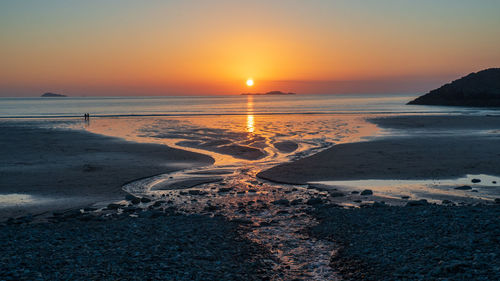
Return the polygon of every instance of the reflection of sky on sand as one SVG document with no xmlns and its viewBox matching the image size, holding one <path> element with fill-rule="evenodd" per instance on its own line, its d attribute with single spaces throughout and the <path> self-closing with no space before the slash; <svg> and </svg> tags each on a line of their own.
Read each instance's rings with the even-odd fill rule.
<svg viewBox="0 0 500 281">
<path fill-rule="evenodd" d="M 166 144 L 172 147 L 208 154 L 216 160 L 216 165 L 245 165 L 258 163 L 268 165 L 311 154 L 337 143 L 356 141 L 374 135 L 378 130 L 375 125 L 365 122 L 361 116 L 357 115 L 253 115 L 251 99 L 248 99 L 248 115 L 239 115 L 164 117 L 131 117 L 109 118 L 95 118 L 85 129 L 91 132 L 106 135 L 115 136 L 134 141 Z M 275 148 L 273 144 L 284 140 L 298 143 L 298 149 L 291 153 L 284 153 Z M 238 153 L 246 153 L 247 158 L 238 157 Z M 252 153 L 260 154 L 252 158 Z"/>
<path fill-rule="evenodd" d="M 313 183 L 329 186 L 333 188 L 359 191 L 363 189 L 371 189 L 376 195 L 391 198 L 401 198 L 401 196 L 410 196 L 411 198 L 426 199 L 432 201 L 449 200 L 453 201 L 459 199 L 462 201 L 487 200 L 493 200 L 500 196 L 500 177 L 481 174 L 479 175 L 468 175 L 464 177 L 456 179 L 428 180 L 382 180 L 378 179 L 366 180 L 334 181 L 321 181 Z M 461 190 L 455 188 L 462 186 L 470 186 L 470 189 Z M 479 183 L 473 183 L 472 179 L 480 179 Z"/>
<path fill-rule="evenodd" d="M 52 198 L 47 198 L 38 196 L 34 196 L 29 194 L 9 193 L 11 194 L 0 194 L 0 206 L 3 207 L 8 207 L 20 205 L 33 204 L 41 204 L 48 203 L 51 201 L 56 200 Z"/>
</svg>

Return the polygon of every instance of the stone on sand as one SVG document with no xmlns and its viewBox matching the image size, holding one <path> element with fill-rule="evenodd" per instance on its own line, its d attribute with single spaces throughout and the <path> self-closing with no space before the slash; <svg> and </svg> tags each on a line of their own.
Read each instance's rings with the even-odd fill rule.
<svg viewBox="0 0 500 281">
<path fill-rule="evenodd" d="M 373 191 L 369 189 L 366 189 L 364 190 L 359 194 L 363 196 L 369 195 L 373 195 Z"/>
</svg>

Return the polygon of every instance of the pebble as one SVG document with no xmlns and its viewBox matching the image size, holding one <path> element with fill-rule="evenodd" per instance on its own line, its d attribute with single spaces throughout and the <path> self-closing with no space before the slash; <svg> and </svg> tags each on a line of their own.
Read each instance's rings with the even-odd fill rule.
<svg viewBox="0 0 500 281">
<path fill-rule="evenodd" d="M 388 206 L 384 203 L 386 202 L 377 202 L 379 201 L 375 202 L 372 204 L 372 207 L 386 207 Z"/>
<path fill-rule="evenodd" d="M 341 192 L 331 192 L 330 195 L 332 197 L 341 197 L 345 196 L 345 194 Z"/>
<path fill-rule="evenodd" d="M 271 225 L 272 224 L 266 221 L 261 221 L 263 222 L 259 222 L 261 223 L 258 225 L 262 227 Z"/>
<path fill-rule="evenodd" d="M 204 209 L 207 211 L 215 211 L 220 209 L 220 206 L 216 205 L 214 205 L 208 204 Z"/>
<path fill-rule="evenodd" d="M 154 207 L 158 207 L 167 202 L 163 200 L 157 200 L 159 201 L 155 201 L 155 203 L 153 205 Z"/>
<path fill-rule="evenodd" d="M 315 198 L 311 198 L 308 200 L 307 200 L 306 204 L 309 205 L 316 205 L 321 204 L 323 203 L 323 199 L 316 197 Z"/>
<path fill-rule="evenodd" d="M 456 190 L 468 190 L 472 189 L 472 187 L 467 185 L 465 185 L 461 186 L 455 187 Z"/>
<path fill-rule="evenodd" d="M 364 190 L 359 194 L 363 196 L 369 195 L 373 195 L 373 191 L 369 189 L 366 189 Z"/>
<path fill-rule="evenodd" d="M 114 203 L 110 203 L 112 204 L 108 204 L 107 209 L 112 210 L 114 210 L 124 207 L 123 205 Z"/>
<path fill-rule="evenodd" d="M 272 201 L 271 203 L 275 205 L 279 205 L 288 206 L 290 205 L 290 201 L 286 199 L 280 199 L 278 200 Z"/>
<path fill-rule="evenodd" d="M 253 224 L 253 221 L 249 220 L 250 219 L 239 218 L 235 218 L 230 221 L 236 223 L 241 224 Z"/>
<path fill-rule="evenodd" d="M 191 195 L 204 195 L 208 193 L 205 191 L 199 190 L 193 189 L 195 190 L 190 190 L 187 192 Z"/>
<path fill-rule="evenodd" d="M 128 206 L 124 208 L 123 207 L 123 212 L 130 213 L 135 212 L 139 210 L 140 210 L 142 209 L 134 206 Z"/>
<path fill-rule="evenodd" d="M 125 197 L 126 200 L 131 202 L 133 204 L 139 204 L 140 202 L 140 198 L 137 197 L 131 194 L 127 194 Z"/>
<path fill-rule="evenodd" d="M 420 200 L 411 200 L 406 203 L 406 206 L 424 206 L 429 204 L 426 199 L 422 199 Z"/>
<path fill-rule="evenodd" d="M 234 189 L 231 187 L 222 187 L 220 188 L 219 188 L 218 192 L 221 193 L 226 192 L 228 192 Z"/>
</svg>

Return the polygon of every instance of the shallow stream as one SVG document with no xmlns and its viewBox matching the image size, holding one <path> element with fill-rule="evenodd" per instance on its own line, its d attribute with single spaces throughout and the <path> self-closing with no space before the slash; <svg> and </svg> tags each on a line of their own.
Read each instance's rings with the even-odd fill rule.
<svg viewBox="0 0 500 281">
<path fill-rule="evenodd" d="M 152 202 L 142 206 L 146 207 L 156 203 L 165 206 L 172 206 L 187 213 L 200 213 L 210 215 L 222 215 L 229 219 L 241 222 L 246 237 L 270 250 L 276 259 L 268 261 L 283 274 L 275 279 L 333 280 L 338 279 L 329 264 L 336 247 L 333 242 L 313 239 L 308 235 L 307 229 L 318 222 L 307 212 L 312 208 L 310 199 L 334 202 L 345 207 L 353 207 L 376 201 L 385 201 L 390 204 L 400 205 L 409 199 L 425 199 L 436 202 L 446 199 L 457 200 L 466 203 L 478 202 L 489 198 L 487 183 L 499 180 L 485 175 L 478 175 L 456 180 L 434 181 L 398 181 L 382 180 L 317 182 L 307 186 L 272 183 L 255 177 L 258 172 L 283 162 L 308 156 L 339 143 L 361 141 L 385 136 L 389 133 L 365 121 L 366 116 L 352 115 L 313 115 L 299 116 L 253 115 L 249 114 L 241 116 L 219 116 L 143 118 L 103 118 L 86 125 L 85 129 L 95 133 L 116 136 L 135 141 L 161 143 L 177 148 L 208 154 L 215 159 L 214 165 L 200 168 L 188 169 L 138 180 L 123 186 L 126 191 L 138 196 L 152 198 Z M 467 184 L 475 177 L 481 178 L 483 184 L 474 184 L 470 190 L 456 190 L 454 186 Z M 371 188 L 377 196 L 362 196 L 358 193 L 350 193 Z M 331 191 L 341 191 L 347 195 L 342 197 L 331 196 Z"/>
</svg>

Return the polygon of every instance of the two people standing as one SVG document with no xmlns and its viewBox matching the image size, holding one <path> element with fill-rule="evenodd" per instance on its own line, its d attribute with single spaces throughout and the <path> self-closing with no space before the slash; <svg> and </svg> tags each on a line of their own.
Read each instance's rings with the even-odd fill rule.
<svg viewBox="0 0 500 281">
<path fill-rule="evenodd" d="M 85 113 L 84 115 L 84 119 L 85 121 L 89 121 L 90 120 L 90 116 L 89 113 Z"/>
</svg>

